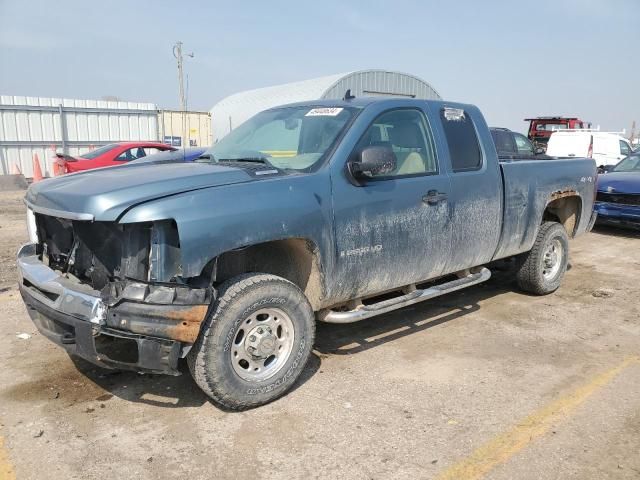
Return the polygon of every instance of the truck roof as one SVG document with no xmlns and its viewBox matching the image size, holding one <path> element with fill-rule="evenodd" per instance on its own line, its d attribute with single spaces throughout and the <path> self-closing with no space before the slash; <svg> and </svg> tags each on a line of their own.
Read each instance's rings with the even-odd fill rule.
<svg viewBox="0 0 640 480">
<path fill-rule="evenodd" d="M 372 96 L 370 97 L 358 97 L 347 100 L 341 99 L 325 99 L 311 100 L 280 105 L 270 109 L 285 107 L 299 106 L 328 107 L 349 107 L 364 108 L 369 105 L 376 103 L 388 103 L 395 106 L 404 103 L 408 105 L 414 105 L 419 102 L 429 103 L 439 105 L 445 105 L 457 108 L 463 108 L 471 105 L 454 102 L 439 100 L 432 100 L 408 98 L 386 97 L 378 97 Z"/>
<path fill-rule="evenodd" d="M 553 132 L 552 136 L 562 137 L 569 136 L 583 136 L 606 137 L 616 137 L 620 139 L 626 140 L 626 139 L 621 132 L 611 132 L 603 131 L 588 129 L 579 129 L 575 130 L 558 130 Z"/>
<path fill-rule="evenodd" d="M 580 120 L 579 117 L 575 116 L 540 116 L 542 117 L 526 118 L 525 117 L 524 121 L 548 120 Z"/>
</svg>

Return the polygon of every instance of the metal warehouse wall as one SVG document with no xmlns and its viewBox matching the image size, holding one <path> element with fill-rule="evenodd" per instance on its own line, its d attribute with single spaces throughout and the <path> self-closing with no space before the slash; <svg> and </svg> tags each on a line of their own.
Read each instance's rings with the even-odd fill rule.
<svg viewBox="0 0 640 480">
<path fill-rule="evenodd" d="M 15 164 L 26 177 L 33 176 L 33 154 L 38 154 L 42 171 L 46 175 L 52 175 L 52 159 L 55 151 L 72 155 L 82 153 L 94 147 L 115 141 L 140 140 L 159 141 L 158 107 L 149 103 L 121 102 L 16 96 L 0 96 L 0 174 L 10 174 Z"/>
<path fill-rule="evenodd" d="M 160 124 L 160 136 L 162 141 L 181 147 L 198 146 L 208 146 L 212 144 L 211 116 L 209 112 L 198 112 L 188 111 L 188 112 L 169 110 L 164 110 L 160 112 L 161 121 Z M 180 138 L 180 144 L 175 143 L 176 138 Z M 185 137 L 190 141 L 182 141 Z M 172 137 L 173 142 L 168 137 Z"/>
</svg>

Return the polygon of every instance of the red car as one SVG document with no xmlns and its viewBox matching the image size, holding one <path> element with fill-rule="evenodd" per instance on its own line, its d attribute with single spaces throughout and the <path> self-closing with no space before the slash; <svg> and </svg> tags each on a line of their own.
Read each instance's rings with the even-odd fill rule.
<svg viewBox="0 0 640 480">
<path fill-rule="evenodd" d="M 104 167 L 117 165 L 163 151 L 174 151 L 176 148 L 166 144 L 154 142 L 120 142 L 106 145 L 90 151 L 76 157 L 61 154 L 57 154 L 58 173 L 69 173 Z"/>
</svg>

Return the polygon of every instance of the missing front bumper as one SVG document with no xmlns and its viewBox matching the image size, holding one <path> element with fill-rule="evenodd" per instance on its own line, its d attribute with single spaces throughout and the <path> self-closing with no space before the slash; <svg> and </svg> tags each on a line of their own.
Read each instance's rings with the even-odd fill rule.
<svg viewBox="0 0 640 480">
<path fill-rule="evenodd" d="M 148 337 L 115 330 L 97 327 L 89 323 L 51 309 L 34 298 L 28 292 L 21 288 L 21 292 L 30 317 L 42 335 L 65 349 L 69 354 L 77 356 L 103 368 L 132 370 L 140 372 L 179 375 L 177 365 L 183 345 L 177 341 Z"/>
<path fill-rule="evenodd" d="M 36 254 L 35 245 L 29 244 L 20 248 L 17 261 L 20 280 L 19 289 L 32 319 L 42 334 L 71 353 L 103 367 L 126 369 L 154 373 L 179 374 L 177 367 L 178 358 L 184 356 L 199 334 L 201 324 L 207 313 L 208 297 L 199 291 L 184 289 L 177 293 L 170 288 L 136 284 L 137 288 L 122 291 L 120 296 L 112 302 L 104 301 L 99 292 L 63 276 L 42 263 Z M 207 304 L 189 304 L 184 302 L 207 300 Z"/>
</svg>

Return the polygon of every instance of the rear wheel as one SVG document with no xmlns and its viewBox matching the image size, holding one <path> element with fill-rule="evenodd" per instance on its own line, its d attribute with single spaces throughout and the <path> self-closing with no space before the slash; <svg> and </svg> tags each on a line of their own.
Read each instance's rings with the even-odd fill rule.
<svg viewBox="0 0 640 480">
<path fill-rule="evenodd" d="M 315 319 L 308 301 L 298 287 L 283 278 L 266 274 L 247 274 L 232 279 L 221 286 L 216 303 L 188 357 L 188 362 L 192 375 L 199 386 L 214 402 L 227 409 L 240 410 L 262 405 L 284 394 L 294 383 L 302 371 L 309 357 L 315 337 Z"/>
<path fill-rule="evenodd" d="M 568 262 L 568 236 L 563 226 L 555 222 L 545 222 L 540 226 L 535 243 L 531 250 L 518 258 L 517 282 L 522 290 L 539 295 L 549 294 L 558 289 L 565 274 Z"/>
</svg>

